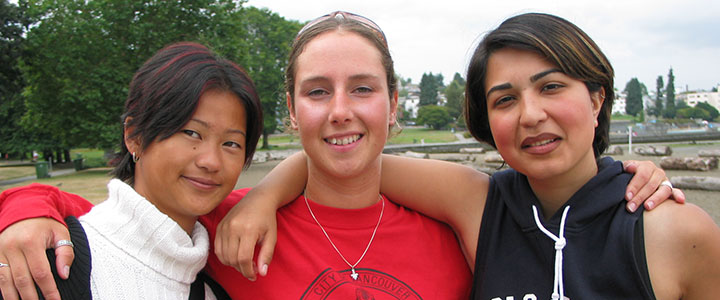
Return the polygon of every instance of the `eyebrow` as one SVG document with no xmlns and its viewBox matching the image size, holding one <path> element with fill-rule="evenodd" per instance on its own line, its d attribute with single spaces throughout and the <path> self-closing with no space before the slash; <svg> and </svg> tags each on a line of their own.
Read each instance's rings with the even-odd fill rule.
<svg viewBox="0 0 720 300">
<path fill-rule="evenodd" d="M 544 77 L 552 73 L 559 72 L 563 72 L 559 69 L 555 68 L 553 68 L 536 74 L 530 77 L 530 82 L 535 82 Z M 502 90 L 506 90 L 512 88 L 512 85 L 509 83 L 505 83 L 491 87 L 486 94 L 486 97 L 489 97 L 490 94 L 495 91 Z"/>
<path fill-rule="evenodd" d="M 246 136 L 246 134 L 243 130 L 235 129 L 229 129 L 225 131 L 228 133 L 233 133 L 240 134 L 244 136 Z M 192 118 L 190 121 L 196 122 L 207 128 L 211 127 L 210 126 L 207 122 Z"/>
<path fill-rule="evenodd" d="M 377 79 L 381 77 L 372 74 L 362 73 L 360 74 L 351 75 L 349 78 L 352 82 L 354 80 L 373 79 Z M 301 84 L 309 82 L 314 82 L 328 80 L 328 77 L 320 75 L 316 76 L 313 76 L 303 80 L 299 83 Z"/>
</svg>

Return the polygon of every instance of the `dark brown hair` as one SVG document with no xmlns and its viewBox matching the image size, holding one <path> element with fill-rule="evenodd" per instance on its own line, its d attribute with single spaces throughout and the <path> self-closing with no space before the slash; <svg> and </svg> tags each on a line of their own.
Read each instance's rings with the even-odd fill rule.
<svg viewBox="0 0 720 300">
<path fill-rule="evenodd" d="M 598 122 L 593 143 L 593 150 L 596 158 L 605 151 L 609 144 L 609 126 L 614 94 L 614 71 L 607 58 L 589 36 L 579 28 L 567 20 L 553 15 L 537 13 L 528 13 L 509 18 L 496 29 L 488 33 L 478 45 L 470 62 L 467 73 L 465 112 L 466 123 L 470 132 L 476 139 L 486 142 L 495 147 L 494 139 L 491 132 L 488 117 L 485 81 L 488 61 L 493 52 L 506 47 L 537 52 L 567 75 L 584 82 L 590 92 L 596 92 L 604 88 L 605 98 L 598 117 Z"/>
<path fill-rule="evenodd" d="M 244 169 L 250 166 L 263 126 L 261 104 L 252 81 L 243 69 L 232 62 L 217 56 L 206 47 L 196 43 L 183 42 L 170 45 L 160 50 L 142 65 L 131 81 L 122 120 L 128 122 L 123 126 L 132 128 L 132 134 L 126 138 L 137 138 L 142 150 L 146 149 L 151 143 L 169 138 L 178 131 L 190 120 L 198 105 L 200 97 L 206 92 L 212 90 L 226 91 L 235 94 L 240 100 L 245 109 L 247 125 Z M 124 133 L 121 142 L 121 150 L 116 159 L 112 175 L 130 184 L 134 183 L 135 164 L 124 142 Z"/>
</svg>

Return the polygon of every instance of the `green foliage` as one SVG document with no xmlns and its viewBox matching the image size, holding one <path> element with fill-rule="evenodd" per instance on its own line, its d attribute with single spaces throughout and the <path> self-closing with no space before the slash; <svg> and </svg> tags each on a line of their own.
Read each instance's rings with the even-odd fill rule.
<svg viewBox="0 0 720 300">
<path fill-rule="evenodd" d="M 445 89 L 445 95 L 447 100 L 446 107 L 451 118 L 457 120 L 461 115 L 463 110 L 464 92 L 465 87 L 461 84 L 465 81 L 460 78 L 462 80 L 453 80 Z"/>
<path fill-rule="evenodd" d="M 185 40 L 199 40 L 204 32 L 219 29 L 218 20 L 228 20 L 238 12 L 241 4 L 228 0 L 173 1 L 131 0 L 98 0 L 94 1 L 68 0 L 45 1 L 33 0 L 28 2 L 27 13 L 34 22 L 27 33 L 26 50 L 20 63 L 27 82 L 24 92 L 27 110 L 21 122 L 25 128 L 39 134 L 54 137 L 52 143 L 61 147 L 82 146 L 101 148 L 111 148 L 118 143 L 121 130 L 120 116 L 127 93 L 127 87 L 136 69 L 157 50 L 173 42 Z"/>
<path fill-rule="evenodd" d="M 658 117 L 662 115 L 663 108 L 664 92 L 664 86 L 663 77 L 659 75 L 656 81 L 656 97 L 654 103 L 654 107 L 650 110 L 650 114 Z"/>
<path fill-rule="evenodd" d="M 710 113 L 707 111 L 701 108 L 695 107 L 689 107 L 687 108 L 681 108 L 677 110 L 676 115 L 677 118 L 683 118 L 702 119 L 706 120 L 710 118 Z"/>
<path fill-rule="evenodd" d="M 287 114 L 286 101 L 284 90 L 284 72 L 293 39 L 302 26 L 299 22 L 286 20 L 277 14 L 265 9 L 260 9 L 253 7 L 248 7 L 238 16 L 229 21 L 240 22 L 243 34 L 235 34 L 231 37 L 225 36 L 220 37 L 219 45 L 224 45 L 229 42 L 223 42 L 222 39 L 228 39 L 232 45 L 243 45 L 248 51 L 231 53 L 231 51 L 221 51 L 226 53 L 235 61 L 244 66 L 253 79 L 262 103 L 264 116 L 263 143 L 262 148 L 266 149 L 269 147 L 268 136 L 278 130 Z"/>
<path fill-rule="evenodd" d="M 460 73 L 456 72 L 453 77 L 453 81 L 457 82 L 460 85 L 464 87 L 466 85 L 466 81 L 465 80 Z"/>
<path fill-rule="evenodd" d="M 447 109 L 445 107 L 434 105 L 426 105 L 419 108 L 417 120 L 418 124 L 427 125 L 434 129 L 440 129 L 446 126 L 452 122 L 452 119 L 449 114 Z"/>
<path fill-rule="evenodd" d="M 674 83 L 674 77 L 672 68 L 670 68 L 668 76 L 668 80 L 666 90 L 666 99 L 665 108 L 662 115 L 666 118 L 675 118 L 676 114 L 675 92 Z"/>
<path fill-rule="evenodd" d="M 457 140 L 456 136 L 448 130 L 435 130 L 427 128 L 405 128 L 397 135 L 391 138 L 388 142 L 388 144 L 415 144 L 423 141 L 426 143 L 445 143 L 452 142 Z"/>
<path fill-rule="evenodd" d="M 635 116 L 643 111 L 643 105 L 642 98 L 643 94 L 641 85 L 637 78 L 633 78 L 627 83 L 624 91 L 626 95 L 626 113 L 630 115 Z"/>
<path fill-rule="evenodd" d="M 444 87 L 442 74 L 433 75 L 431 71 L 430 74 L 424 73 L 419 84 L 420 92 L 420 99 L 419 104 L 420 106 L 431 105 L 438 105 L 438 91 L 442 90 Z"/>
<path fill-rule="evenodd" d="M 22 116 L 26 113 L 22 93 L 24 82 L 19 67 L 19 60 L 24 41 L 23 34 L 24 27 L 29 22 L 22 8 L 5 0 L 0 0 L 0 48 L 0 153 L 8 153 L 15 157 L 20 157 L 26 152 L 30 152 L 32 145 L 31 133 L 25 130 L 20 123 Z"/>
<path fill-rule="evenodd" d="M 704 120 L 711 121 L 715 120 L 720 114 L 720 112 L 713 106 L 706 102 L 701 102 L 696 105 L 695 108 L 703 109 L 703 110 L 707 111 L 709 115 L 708 118 L 703 118 Z"/>
</svg>

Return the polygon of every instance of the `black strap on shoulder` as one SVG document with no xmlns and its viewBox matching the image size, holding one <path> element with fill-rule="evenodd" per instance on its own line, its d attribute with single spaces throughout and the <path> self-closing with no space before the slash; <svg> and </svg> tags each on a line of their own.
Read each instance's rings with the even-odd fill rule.
<svg viewBox="0 0 720 300">
<path fill-rule="evenodd" d="M 200 272 L 197 276 L 196 280 L 192 283 L 190 291 L 190 300 L 205 300 L 205 284 L 207 284 L 211 289 L 213 293 L 218 300 L 231 300 L 230 296 L 227 293 L 220 285 L 204 272 Z"/>
<path fill-rule="evenodd" d="M 54 279 L 62 299 L 92 300 L 92 296 L 90 288 L 91 257 L 89 245 L 86 234 L 82 226 L 76 217 L 71 216 L 65 219 L 74 247 L 74 252 L 75 256 L 68 279 L 64 280 L 59 277 L 56 267 L 55 249 L 47 249 L 46 252 Z M 40 299 L 44 299 L 40 291 L 36 286 L 38 293 Z"/>
</svg>

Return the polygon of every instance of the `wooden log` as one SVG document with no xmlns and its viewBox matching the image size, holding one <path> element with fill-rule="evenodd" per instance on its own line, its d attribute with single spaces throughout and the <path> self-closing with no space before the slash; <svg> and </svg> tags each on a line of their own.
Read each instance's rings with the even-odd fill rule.
<svg viewBox="0 0 720 300">
<path fill-rule="evenodd" d="M 675 176 L 669 179 L 674 187 L 684 189 L 696 189 L 714 191 L 720 191 L 720 178 L 714 177 L 692 176 Z"/>
<path fill-rule="evenodd" d="M 675 157 L 663 157 L 660 161 L 660 165 L 663 169 L 672 170 L 686 170 L 703 171 L 707 171 L 717 166 L 717 162 L 715 158 L 683 157 L 685 158 Z"/>
</svg>

